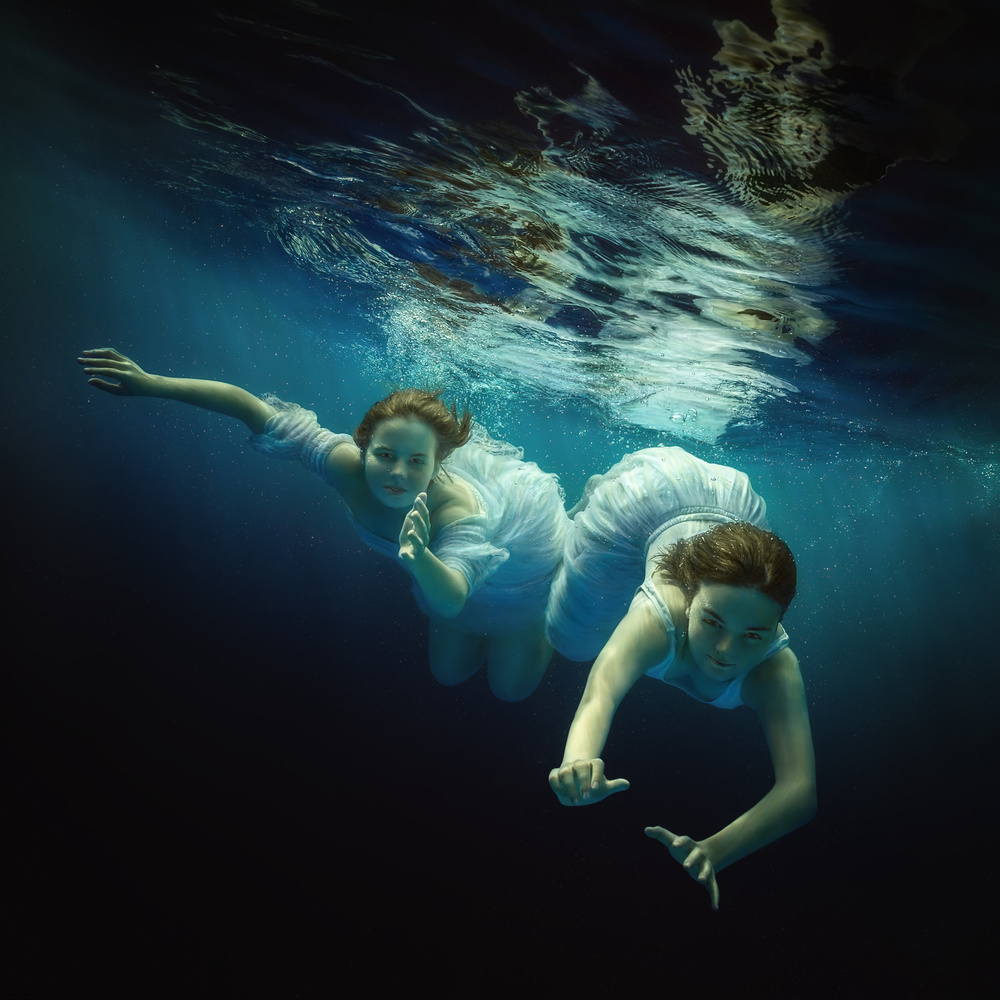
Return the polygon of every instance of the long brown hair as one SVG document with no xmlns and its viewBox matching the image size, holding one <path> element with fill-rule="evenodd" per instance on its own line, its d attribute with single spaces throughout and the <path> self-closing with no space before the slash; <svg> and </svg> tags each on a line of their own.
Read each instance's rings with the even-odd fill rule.
<svg viewBox="0 0 1000 1000">
<path fill-rule="evenodd" d="M 382 421 L 395 417 L 413 417 L 423 422 L 434 432 L 437 442 L 435 461 L 442 462 L 457 448 L 465 444 L 469 440 L 472 419 L 467 408 L 460 417 L 455 404 L 449 409 L 441 400 L 442 390 L 429 391 L 415 388 L 407 388 L 395 391 L 372 406 L 354 432 L 353 439 L 363 453 L 367 450 L 376 426 Z"/>
<path fill-rule="evenodd" d="M 795 595 L 797 579 L 795 562 L 790 549 L 777 535 L 746 522 L 731 522 L 717 525 L 706 532 L 679 541 L 660 557 L 656 570 L 667 575 L 683 590 L 689 603 L 703 582 L 719 583 L 755 589 L 780 605 L 783 616 Z"/>
</svg>

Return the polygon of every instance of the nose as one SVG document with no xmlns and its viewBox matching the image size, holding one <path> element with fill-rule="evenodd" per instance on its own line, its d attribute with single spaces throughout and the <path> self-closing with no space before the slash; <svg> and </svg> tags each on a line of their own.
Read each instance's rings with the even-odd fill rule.
<svg viewBox="0 0 1000 1000">
<path fill-rule="evenodd" d="M 406 463 L 401 459 L 393 463 L 390 469 L 390 474 L 396 478 L 404 478 L 406 471 Z"/>
<path fill-rule="evenodd" d="M 724 633 L 717 638 L 715 649 L 719 659 L 725 660 L 728 656 L 734 645 L 733 638 L 728 633 Z"/>
</svg>

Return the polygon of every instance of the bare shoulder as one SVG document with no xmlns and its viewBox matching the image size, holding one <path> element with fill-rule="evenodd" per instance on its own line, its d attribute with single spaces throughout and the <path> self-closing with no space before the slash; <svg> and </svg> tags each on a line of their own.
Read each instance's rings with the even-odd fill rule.
<svg viewBox="0 0 1000 1000">
<path fill-rule="evenodd" d="M 764 707 L 782 702 L 797 701 L 804 703 L 805 689 L 797 657 L 791 649 L 786 647 L 762 662 L 750 672 L 742 686 L 742 699 L 746 705 L 759 711 Z"/>
<path fill-rule="evenodd" d="M 663 573 L 658 571 L 651 575 L 649 582 L 658 593 L 666 606 L 677 631 L 682 633 L 686 631 L 688 599 L 681 587 Z"/>
<path fill-rule="evenodd" d="M 470 486 L 457 476 L 444 474 L 435 479 L 428 491 L 428 504 L 433 524 L 438 529 L 465 517 L 477 515 L 480 511 L 475 495 Z"/>
<path fill-rule="evenodd" d="M 360 450 L 354 442 L 342 441 L 335 446 L 326 457 L 324 471 L 327 479 L 348 501 L 357 489 L 364 486 L 364 473 Z"/>
<path fill-rule="evenodd" d="M 616 661 L 630 663 L 637 676 L 663 661 L 670 652 L 671 638 L 661 618 L 648 598 L 637 597 L 608 640 L 601 655 Z"/>
</svg>

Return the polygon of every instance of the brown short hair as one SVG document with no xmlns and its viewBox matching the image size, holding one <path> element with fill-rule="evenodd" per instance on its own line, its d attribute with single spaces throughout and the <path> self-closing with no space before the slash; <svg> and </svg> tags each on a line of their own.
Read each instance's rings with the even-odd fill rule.
<svg viewBox="0 0 1000 1000">
<path fill-rule="evenodd" d="M 466 409 L 460 418 L 455 403 L 449 409 L 441 400 L 442 390 L 431 391 L 411 388 L 397 390 L 371 407 L 352 435 L 354 440 L 363 453 L 367 450 L 376 426 L 382 421 L 395 417 L 411 417 L 421 420 L 434 432 L 437 442 L 435 461 L 442 462 L 457 448 L 465 444 L 469 439 L 472 422 L 471 413 Z"/>
<path fill-rule="evenodd" d="M 783 616 L 795 595 L 797 579 L 795 562 L 790 549 L 777 535 L 746 522 L 731 522 L 717 525 L 709 530 L 678 542 L 660 557 L 656 570 L 667 575 L 684 591 L 689 603 L 703 582 L 719 583 L 755 589 L 780 605 Z"/>
</svg>

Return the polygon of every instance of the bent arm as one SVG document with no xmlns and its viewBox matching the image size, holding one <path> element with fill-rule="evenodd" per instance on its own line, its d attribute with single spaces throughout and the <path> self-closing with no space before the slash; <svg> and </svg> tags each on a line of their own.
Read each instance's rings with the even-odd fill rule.
<svg viewBox="0 0 1000 1000">
<path fill-rule="evenodd" d="M 808 822 L 815 814 L 817 806 L 815 759 L 804 686 L 796 657 L 786 648 L 755 669 L 744 684 L 744 702 L 757 712 L 772 759 L 775 781 L 770 791 L 754 806 L 719 832 L 701 842 L 717 872 Z"/>
<path fill-rule="evenodd" d="M 115 395 L 124 396 L 145 396 L 179 401 L 241 420 L 255 434 L 261 434 L 268 420 L 275 412 L 273 407 L 240 387 L 223 382 L 155 375 L 145 372 L 136 362 L 114 349 L 85 350 L 77 362 L 83 365 L 90 385 Z"/>
<path fill-rule="evenodd" d="M 427 501 L 427 493 L 422 492 L 416 498 L 413 506 L 404 520 L 399 537 L 399 559 L 411 573 L 433 612 L 447 619 L 455 618 L 464 607 L 470 591 L 470 584 L 462 572 L 446 564 L 429 549 L 431 534 L 431 515 Z M 455 512 L 444 509 L 441 514 L 446 522 Z"/>
<path fill-rule="evenodd" d="M 416 582 L 422 591 L 430 607 L 440 616 L 447 619 L 456 617 L 463 610 L 469 591 L 469 586 L 463 574 L 447 566 L 428 549 L 408 563 L 410 569 Z"/>
</svg>

